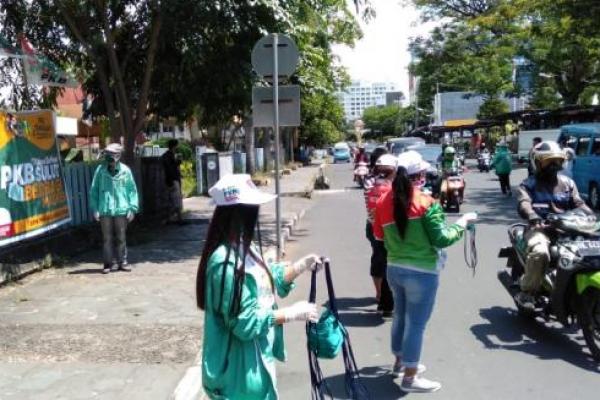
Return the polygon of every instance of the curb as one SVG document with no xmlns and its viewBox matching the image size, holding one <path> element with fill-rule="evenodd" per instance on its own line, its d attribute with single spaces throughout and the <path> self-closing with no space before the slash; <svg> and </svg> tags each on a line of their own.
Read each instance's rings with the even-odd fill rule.
<svg viewBox="0 0 600 400">
<path fill-rule="evenodd" d="M 201 368 L 202 354 L 202 349 L 200 349 L 195 358 L 193 365 L 187 369 L 184 375 L 169 398 L 169 400 L 208 400 L 202 389 L 202 372 Z M 294 215 L 291 222 L 282 227 L 282 252 L 285 257 L 285 243 L 293 233 L 295 227 L 304 216 L 308 210 L 304 209 Z M 264 253 L 264 257 L 267 261 L 271 260 L 275 260 L 277 252 L 276 247 L 270 246 Z"/>
</svg>

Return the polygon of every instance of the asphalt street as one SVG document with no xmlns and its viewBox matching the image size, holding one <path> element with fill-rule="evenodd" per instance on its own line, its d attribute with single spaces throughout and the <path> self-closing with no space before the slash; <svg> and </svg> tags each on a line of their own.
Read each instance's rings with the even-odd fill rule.
<svg viewBox="0 0 600 400">
<path fill-rule="evenodd" d="M 427 366 L 426 377 L 443 382 L 443 388 L 430 396 L 442 399 L 597 399 L 600 386 L 600 366 L 589 357 L 580 331 L 553 323 L 525 320 L 518 317 L 512 301 L 495 277 L 505 261 L 497 258 L 499 249 L 508 244 L 506 227 L 518 219 L 515 200 L 501 196 L 498 181 L 493 173 L 483 174 L 475 171 L 467 173 L 466 202 L 461 211 L 477 211 L 481 217 L 476 231 L 479 262 L 475 277 L 465 265 L 462 241 L 449 249 L 449 259 L 442 276 L 435 310 L 427 329 L 421 361 Z M 391 322 L 378 316 L 373 298 L 374 292 L 369 274 L 370 247 L 365 235 L 365 212 L 362 192 L 352 184 L 352 168 L 346 164 L 329 166 L 328 175 L 332 182 L 332 190 L 315 194 L 315 203 L 302 221 L 288 248 L 289 260 L 313 252 L 331 257 L 336 292 L 342 320 L 348 329 L 361 373 L 373 399 L 416 398 L 423 395 L 405 395 L 388 371 L 393 360 L 389 346 Z M 309 399 L 310 384 L 304 325 L 296 323 L 286 326 L 286 342 L 289 359 L 287 363 L 278 365 L 278 386 L 282 399 Z M 343 362 L 341 358 L 320 363 L 336 398 L 345 399 Z M 296 290 L 281 305 L 308 298 L 309 276 L 299 278 Z M 318 301 L 326 301 L 325 279 L 319 278 Z M 512 174 L 513 187 L 525 177 L 525 170 L 517 170 Z"/>
</svg>

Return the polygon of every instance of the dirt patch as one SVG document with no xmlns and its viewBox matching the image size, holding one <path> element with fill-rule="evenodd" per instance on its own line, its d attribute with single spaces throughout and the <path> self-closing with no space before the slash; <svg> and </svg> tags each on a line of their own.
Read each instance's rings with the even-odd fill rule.
<svg viewBox="0 0 600 400">
<path fill-rule="evenodd" d="M 190 363 L 197 354 L 202 339 L 202 328 L 193 326 L 170 325 L 60 325 L 34 324 L 36 325 L 14 325 L 0 326 L 0 361 L 13 362 L 82 362 L 115 363 L 119 362 L 147 364 L 170 363 Z"/>
</svg>

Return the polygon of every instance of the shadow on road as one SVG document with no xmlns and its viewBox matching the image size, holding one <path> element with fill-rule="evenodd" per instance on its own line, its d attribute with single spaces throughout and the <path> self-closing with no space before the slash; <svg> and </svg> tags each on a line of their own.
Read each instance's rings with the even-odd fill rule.
<svg viewBox="0 0 600 400">
<path fill-rule="evenodd" d="M 340 315 L 340 319 L 345 326 L 352 327 L 376 327 L 381 325 L 385 322 L 381 315 L 375 312 L 376 301 L 371 297 L 353 298 L 343 297 L 336 299 L 337 303 L 338 311 Z"/>
<path fill-rule="evenodd" d="M 600 373 L 600 365 L 589 356 L 582 340 L 574 340 L 580 337 L 579 329 L 572 328 L 561 328 L 556 324 L 547 324 L 537 320 L 530 320 L 519 316 L 515 310 L 506 307 L 497 306 L 480 310 L 480 316 L 490 322 L 472 326 L 471 330 L 474 335 L 487 349 L 496 350 L 506 350 L 517 351 L 530 354 L 544 360 L 562 360 L 580 368 Z M 567 335 L 577 333 L 577 338 Z"/>
<path fill-rule="evenodd" d="M 507 226 L 513 223 L 518 222 L 519 218 L 517 211 L 517 205 L 515 197 L 516 193 L 513 187 L 513 197 L 507 197 L 501 194 L 500 189 L 479 189 L 474 193 L 467 192 L 465 196 L 469 205 L 477 207 L 479 205 L 483 206 L 477 210 L 479 216 L 478 223 L 493 225 L 500 225 Z"/>
<path fill-rule="evenodd" d="M 395 382 L 393 375 L 391 375 L 389 366 L 372 366 L 360 369 L 361 380 L 369 392 L 371 399 L 384 400 L 398 399 L 407 396 L 401 390 L 399 386 L 400 381 Z M 335 399 L 339 398 L 343 399 L 348 398 L 345 389 L 345 374 L 340 374 L 327 378 L 326 380 L 331 389 Z"/>
</svg>

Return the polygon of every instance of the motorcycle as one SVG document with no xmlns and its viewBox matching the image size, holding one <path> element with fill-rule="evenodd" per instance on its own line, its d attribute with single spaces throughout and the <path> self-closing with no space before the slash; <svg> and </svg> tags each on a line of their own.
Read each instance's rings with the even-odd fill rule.
<svg viewBox="0 0 600 400">
<path fill-rule="evenodd" d="M 515 300 L 516 307 L 520 315 L 528 317 L 543 317 L 546 321 L 557 320 L 565 326 L 570 326 L 576 321 L 582 330 L 585 341 L 594 358 L 600 362 L 600 225 L 593 216 L 587 216 L 577 210 L 561 214 L 550 214 L 543 225 L 551 240 L 550 250 L 551 260 L 549 266 L 545 272 L 541 293 L 536 299 L 534 311 L 526 310 Z M 524 273 L 527 245 L 525 238 L 526 224 L 519 223 L 510 226 L 508 230 L 511 246 L 501 249 L 499 257 L 507 258 L 506 268 L 498 273 L 498 279 L 514 299 L 520 289 L 519 280 Z"/>
<path fill-rule="evenodd" d="M 454 209 L 456 213 L 460 212 L 460 205 L 463 203 L 464 197 L 465 182 L 462 173 L 459 169 L 454 169 L 450 172 L 446 173 L 442 181 L 440 191 L 440 202 L 443 208 L 447 211 Z"/>
<path fill-rule="evenodd" d="M 484 172 L 489 173 L 490 171 L 491 161 L 491 157 L 489 153 L 481 153 L 478 158 L 478 168 L 480 172 Z"/>
<path fill-rule="evenodd" d="M 369 172 L 368 166 L 369 165 L 365 162 L 360 161 L 355 167 L 354 174 L 354 182 L 358 184 L 360 187 L 364 187 L 364 185 L 365 179 Z"/>
</svg>

